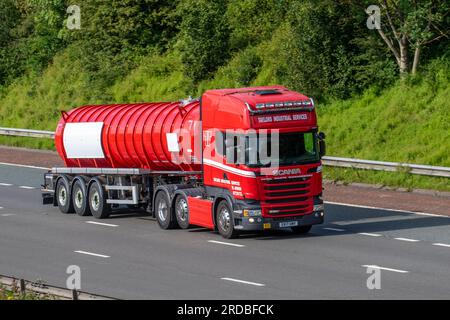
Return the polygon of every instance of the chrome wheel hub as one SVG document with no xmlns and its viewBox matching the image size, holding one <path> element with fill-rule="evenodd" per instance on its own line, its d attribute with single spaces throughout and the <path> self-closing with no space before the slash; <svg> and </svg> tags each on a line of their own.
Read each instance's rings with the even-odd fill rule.
<svg viewBox="0 0 450 320">
<path fill-rule="evenodd" d="M 98 211 L 100 207 L 100 196 L 98 192 L 99 191 L 95 191 L 93 195 L 92 194 L 91 204 L 92 208 L 94 211 Z"/>
<path fill-rule="evenodd" d="M 66 187 L 61 187 L 58 194 L 59 203 L 64 206 L 66 205 L 67 197 L 67 192 L 65 188 Z"/>
<path fill-rule="evenodd" d="M 231 222 L 231 219 L 230 214 L 227 208 L 224 208 L 220 211 L 219 216 L 219 224 L 222 230 L 227 231 L 229 230 Z"/>
<path fill-rule="evenodd" d="M 75 197 L 75 205 L 78 207 L 76 208 L 81 208 L 83 205 L 83 194 L 81 190 L 79 188 L 76 192 Z"/>
<path fill-rule="evenodd" d="M 188 216 L 188 205 L 185 199 L 181 199 L 178 203 L 176 210 L 177 215 L 181 221 L 186 221 Z"/>
<path fill-rule="evenodd" d="M 165 221 L 167 219 L 168 209 L 167 205 L 165 201 L 162 201 L 158 203 L 158 207 L 157 210 L 159 218 L 161 221 Z"/>
</svg>

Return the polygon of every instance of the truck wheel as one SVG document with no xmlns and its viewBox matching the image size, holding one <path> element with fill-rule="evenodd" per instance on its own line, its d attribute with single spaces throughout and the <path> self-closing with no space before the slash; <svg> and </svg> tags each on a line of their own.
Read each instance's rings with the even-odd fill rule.
<svg viewBox="0 0 450 320">
<path fill-rule="evenodd" d="M 232 216 L 232 212 L 227 202 L 224 200 L 218 204 L 216 212 L 216 224 L 219 232 L 223 237 L 228 239 L 235 238 L 238 234 L 237 230 L 235 230 L 234 225 L 234 220 Z"/>
<path fill-rule="evenodd" d="M 56 200 L 59 208 L 61 212 L 66 214 L 75 212 L 74 211 L 74 209 L 70 193 L 70 188 L 68 179 L 64 177 L 62 177 L 58 180 L 56 188 Z"/>
<path fill-rule="evenodd" d="M 83 180 L 77 179 L 74 184 L 72 190 L 72 196 L 74 208 L 75 212 L 80 216 L 86 216 L 91 215 L 91 214 L 87 199 L 88 197 L 87 192 L 87 188 L 85 183 Z"/>
<path fill-rule="evenodd" d="M 188 202 L 185 195 L 181 194 L 177 196 L 175 203 L 175 215 L 178 225 L 183 229 L 188 229 L 189 227 L 189 211 Z"/>
<path fill-rule="evenodd" d="M 312 226 L 310 225 L 308 226 L 302 226 L 292 227 L 292 231 L 297 234 L 305 234 L 309 232 L 311 230 Z"/>
<path fill-rule="evenodd" d="M 174 228 L 176 225 L 176 221 L 172 213 L 169 199 L 165 191 L 159 191 L 156 196 L 155 201 L 155 213 L 157 221 L 161 228 L 166 230 Z"/>
<path fill-rule="evenodd" d="M 104 219 L 109 217 L 111 208 L 109 204 L 106 203 L 106 199 L 104 190 L 102 186 L 96 179 L 94 182 L 92 182 L 89 188 L 89 198 L 88 196 L 90 210 L 93 216 L 98 219 Z"/>
</svg>

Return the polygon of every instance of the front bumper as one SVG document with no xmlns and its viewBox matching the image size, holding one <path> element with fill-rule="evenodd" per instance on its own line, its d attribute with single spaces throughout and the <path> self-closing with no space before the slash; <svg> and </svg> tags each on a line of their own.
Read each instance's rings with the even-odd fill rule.
<svg viewBox="0 0 450 320">
<path fill-rule="evenodd" d="M 320 224 L 324 222 L 324 211 L 318 211 L 310 214 L 298 216 L 286 217 L 275 218 L 259 217 L 243 217 L 235 218 L 235 230 L 250 231 L 276 230 L 283 229 L 288 229 L 291 227 L 290 225 L 294 224 L 294 226 L 306 226 Z"/>
</svg>

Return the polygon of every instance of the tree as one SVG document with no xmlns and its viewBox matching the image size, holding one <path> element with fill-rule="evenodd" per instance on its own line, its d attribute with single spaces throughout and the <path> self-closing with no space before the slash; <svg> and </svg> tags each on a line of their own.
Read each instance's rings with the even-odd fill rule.
<svg viewBox="0 0 450 320">
<path fill-rule="evenodd" d="M 444 38 L 449 38 L 450 34 L 450 3 L 446 0 L 417 0 L 413 1 L 397 0 L 382 0 L 378 2 L 381 12 L 381 23 L 377 27 L 378 33 L 389 48 L 394 56 L 401 75 L 411 72 L 411 73 L 416 74 L 419 63 L 422 49 Z M 410 59 L 411 54 L 413 54 L 413 62 L 411 66 Z M 373 12 L 368 11 L 369 16 L 373 14 Z"/>
<path fill-rule="evenodd" d="M 180 27 L 179 41 L 178 46 L 181 52 L 182 61 L 185 67 L 187 75 L 196 83 L 207 78 L 222 65 L 223 65 L 230 55 L 230 46 L 229 44 L 230 32 L 229 26 L 225 14 L 227 7 L 227 0 L 184 0 L 178 10 L 182 20 Z"/>
</svg>

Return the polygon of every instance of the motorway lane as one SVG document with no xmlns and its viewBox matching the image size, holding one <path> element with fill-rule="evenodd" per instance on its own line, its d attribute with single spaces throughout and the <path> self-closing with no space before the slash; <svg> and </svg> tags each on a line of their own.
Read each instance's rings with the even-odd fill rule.
<svg viewBox="0 0 450 320">
<path fill-rule="evenodd" d="M 450 243 L 450 219 L 376 210 L 327 205 L 327 224 L 313 228 L 309 236 L 295 236 L 288 232 L 260 235 L 250 235 L 234 240 L 225 240 L 215 233 L 200 229 L 163 231 L 145 215 L 117 215 L 101 222 L 117 225 L 117 227 L 89 224 L 94 218 L 60 214 L 57 208 L 40 205 L 40 194 L 38 190 L 19 189 L 18 185 L 26 185 L 26 175 L 21 168 L 8 167 L 9 176 L 2 175 L 0 166 L 0 182 L 14 184 L 0 187 L 0 239 L 0 273 L 34 280 L 41 279 L 50 284 L 64 286 L 66 277 L 65 269 L 73 263 L 82 268 L 82 290 L 122 298 L 201 299 L 336 299 L 385 298 L 389 299 L 420 298 L 447 299 L 450 292 L 450 248 L 434 246 L 433 241 Z M 366 269 L 361 265 L 373 265 L 409 271 L 405 273 L 382 271 L 381 290 L 367 290 L 366 285 Z M 79 250 L 109 256 L 104 258 L 74 252 Z M 230 278 L 265 285 L 260 286 L 221 279 Z M 406 235 L 420 242 L 410 242 L 394 239 Z M 239 247 L 209 242 L 210 240 L 243 245 Z M 363 232 L 382 235 L 378 237 L 358 234 Z M 40 175 L 39 170 L 34 170 L 32 175 Z"/>
</svg>

